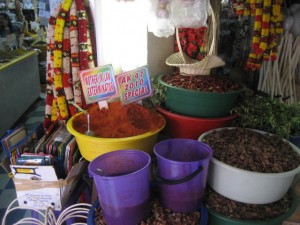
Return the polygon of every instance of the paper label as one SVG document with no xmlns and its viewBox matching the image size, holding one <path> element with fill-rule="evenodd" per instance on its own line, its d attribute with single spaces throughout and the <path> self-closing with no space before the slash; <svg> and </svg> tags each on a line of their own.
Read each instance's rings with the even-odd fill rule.
<svg viewBox="0 0 300 225">
<path fill-rule="evenodd" d="M 137 101 L 152 95 L 152 91 L 151 84 L 148 67 L 147 66 L 143 66 L 131 71 L 125 72 L 116 76 L 116 80 L 119 93 L 120 97 L 120 100 L 125 103 L 129 103 Z"/>
<path fill-rule="evenodd" d="M 46 188 L 42 189 L 29 191 L 17 191 L 17 194 L 18 202 L 21 207 L 32 207 L 36 209 L 45 210 L 50 206 L 55 210 L 60 211 L 62 210 L 60 189 L 56 188 Z"/>
<path fill-rule="evenodd" d="M 62 210 L 61 197 L 61 188 L 43 188 L 41 189 L 26 190 L 17 190 L 17 194 L 18 202 L 21 207 L 32 207 L 36 209 L 40 209 L 45 210 L 49 206 L 53 207 L 55 211 L 56 210 Z M 57 181 L 57 177 L 54 168 L 51 166 L 29 166 L 11 165 L 11 169 L 13 174 L 15 178 L 30 180 L 51 181 Z M 21 189 L 22 189 L 22 184 L 15 182 L 16 190 L 19 186 L 19 184 Z"/>
</svg>

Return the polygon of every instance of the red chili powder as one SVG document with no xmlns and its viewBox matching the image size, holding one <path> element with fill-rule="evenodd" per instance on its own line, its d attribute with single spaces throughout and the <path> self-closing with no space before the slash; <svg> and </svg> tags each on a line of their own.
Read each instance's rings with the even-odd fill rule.
<svg viewBox="0 0 300 225">
<path fill-rule="evenodd" d="M 123 106 L 120 102 L 112 102 L 108 104 L 108 109 L 100 109 L 97 104 L 93 106 L 89 109 L 90 119 L 90 129 L 94 132 L 96 137 L 111 138 L 121 138 L 134 136 L 142 134 L 159 129 L 165 124 L 165 120 L 163 116 L 155 111 L 147 108 L 143 106 L 136 103 L 131 103 Z M 80 133 L 84 133 L 87 129 L 87 120 L 86 115 L 82 114 L 75 117 L 73 121 L 73 127 L 76 131 Z"/>
</svg>

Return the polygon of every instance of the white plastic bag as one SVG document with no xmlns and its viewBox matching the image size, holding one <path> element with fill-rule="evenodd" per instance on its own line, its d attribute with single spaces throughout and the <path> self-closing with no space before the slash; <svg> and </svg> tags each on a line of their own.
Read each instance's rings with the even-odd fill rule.
<svg viewBox="0 0 300 225">
<path fill-rule="evenodd" d="M 149 32 L 153 32 L 154 35 L 158 37 L 166 37 L 166 38 L 174 34 L 175 32 L 175 28 L 173 23 L 170 18 L 170 5 L 169 7 L 170 1 L 168 0 L 150 0 L 150 9 L 148 21 L 148 30 Z"/>
<path fill-rule="evenodd" d="M 155 36 L 159 37 L 163 37 L 167 38 L 175 33 L 175 28 L 171 20 L 170 19 L 162 18 L 152 17 L 149 22 L 148 25 L 148 31 L 153 33 Z"/>
<path fill-rule="evenodd" d="M 194 28 L 207 27 L 207 22 L 206 24 L 208 13 L 207 14 L 208 9 L 208 5 L 207 0 L 172 0 L 170 3 L 171 18 L 173 23 L 175 27 L 180 28 Z"/>
</svg>

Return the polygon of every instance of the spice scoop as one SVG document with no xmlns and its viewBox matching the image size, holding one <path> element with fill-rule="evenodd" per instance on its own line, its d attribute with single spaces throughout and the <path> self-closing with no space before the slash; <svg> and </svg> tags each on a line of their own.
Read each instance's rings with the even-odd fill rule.
<svg viewBox="0 0 300 225">
<path fill-rule="evenodd" d="M 95 134 L 90 128 L 90 114 L 85 110 L 78 106 L 75 102 L 71 101 L 69 101 L 72 105 L 76 107 L 80 112 L 84 113 L 87 117 L 87 131 L 83 134 L 90 136 L 95 136 Z"/>
<path fill-rule="evenodd" d="M 88 114 L 88 112 L 80 107 L 74 102 L 72 101 L 67 101 L 79 110 L 79 111 L 85 114 Z"/>
<path fill-rule="evenodd" d="M 85 133 L 86 135 L 91 136 L 95 136 L 95 133 L 94 132 L 90 130 L 90 115 L 88 112 L 87 117 L 87 128 L 88 128 L 86 132 Z"/>
</svg>

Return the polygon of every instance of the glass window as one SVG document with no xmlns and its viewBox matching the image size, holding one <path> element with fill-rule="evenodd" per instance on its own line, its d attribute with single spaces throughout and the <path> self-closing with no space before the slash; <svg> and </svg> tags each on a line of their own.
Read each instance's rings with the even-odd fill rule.
<svg viewBox="0 0 300 225">
<path fill-rule="evenodd" d="M 147 7 L 148 1 L 138 0 L 127 2 L 121 2 L 114 0 L 95 0 L 91 3 L 91 7 L 93 10 L 93 15 L 96 28 L 97 52 L 98 62 L 99 66 L 108 64 L 112 64 L 115 69 L 115 73 L 130 70 L 147 64 Z"/>
</svg>

